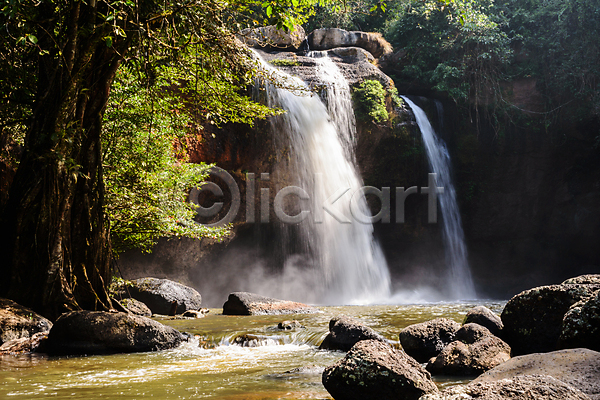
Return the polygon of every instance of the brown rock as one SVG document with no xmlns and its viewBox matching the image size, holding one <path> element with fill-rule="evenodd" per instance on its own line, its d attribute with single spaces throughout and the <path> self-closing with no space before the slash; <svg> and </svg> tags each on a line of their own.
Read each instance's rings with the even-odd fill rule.
<svg viewBox="0 0 600 400">
<path fill-rule="evenodd" d="M 438 389 L 431 379 L 430 374 L 422 368 L 420 364 L 400 350 L 395 349 L 388 344 L 375 340 L 365 340 L 359 342 L 346 354 L 345 358 L 333 365 L 326 368 L 322 377 L 322 383 L 335 400 L 362 400 L 367 399 L 390 400 L 394 399 L 415 400 L 428 393 L 437 393 Z"/>
<path fill-rule="evenodd" d="M 446 390 L 440 394 L 436 394 L 424 396 L 419 400 L 463 400 L 467 399 L 478 400 L 589 400 L 588 396 L 580 391 L 550 376 L 540 375 L 524 375 L 496 381 L 484 382 L 473 382 L 464 386 L 455 386 Z"/>
<path fill-rule="evenodd" d="M 420 362 L 426 362 L 431 358 L 437 356 L 443 348 L 453 341 L 455 333 L 461 328 L 460 324 L 454 321 L 443 318 L 440 318 L 429 321 L 411 325 L 405 328 L 400 332 L 399 336 L 402 346 L 406 353 Z"/>
<path fill-rule="evenodd" d="M 246 292 L 235 292 L 230 294 L 227 301 L 223 306 L 223 315 L 264 315 L 299 314 L 317 313 L 319 310 L 311 306 L 301 303 L 270 298 Z"/>
<path fill-rule="evenodd" d="M 496 381 L 502 379 L 510 379 L 522 375 L 549 375 L 585 393 L 593 400 L 600 400 L 600 352 L 584 349 L 570 349 L 546 353 L 532 354 L 515 357 L 478 377 L 474 382 L 481 382 Z"/>
<path fill-rule="evenodd" d="M 113 313 L 97 311 L 78 311 L 62 314 L 56 321 L 48 336 L 47 346 L 49 354 L 103 354 L 153 351 L 172 348 L 177 346 L 186 339 L 179 331 L 148 318 L 126 313 Z"/>
<path fill-rule="evenodd" d="M 446 346 L 434 360 L 427 365 L 427 370 L 434 374 L 457 375 L 477 375 L 489 370 L 509 360 L 511 351 L 510 346 L 497 337 L 490 334 L 472 343 L 464 343 L 460 341 L 455 341 Z"/>
<path fill-rule="evenodd" d="M 52 328 L 52 323 L 47 319 L 41 316 L 30 309 L 20 305 L 12 300 L 0 298 L 0 344 L 15 339 L 28 338 L 37 333 L 46 333 Z"/>
<path fill-rule="evenodd" d="M 342 316 L 331 319 L 329 326 L 329 333 L 320 345 L 319 349 L 337 350 L 348 351 L 358 342 L 362 340 L 376 340 L 386 342 L 385 338 L 376 332 L 371 328 L 352 318 L 345 316 Z"/>
<path fill-rule="evenodd" d="M 565 285 L 555 285 L 539 287 L 525 291 L 513 297 L 506 305 L 501 315 L 504 325 L 502 337 L 511 347 L 515 355 L 552 351 L 558 349 L 558 343 L 564 316 L 572 305 L 589 296 L 600 289 L 600 285 L 582 284 L 569 284 Z"/>
</svg>

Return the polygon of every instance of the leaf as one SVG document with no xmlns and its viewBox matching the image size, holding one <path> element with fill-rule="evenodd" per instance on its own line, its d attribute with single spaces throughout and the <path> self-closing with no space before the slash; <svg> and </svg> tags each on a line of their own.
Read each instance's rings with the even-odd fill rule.
<svg viewBox="0 0 600 400">
<path fill-rule="evenodd" d="M 37 44 L 38 42 L 38 41 L 37 37 L 32 34 L 28 34 L 30 35 L 27 35 L 27 39 L 33 44 Z"/>
<path fill-rule="evenodd" d="M 272 6 L 270 4 L 266 9 L 266 11 L 267 17 L 271 17 L 271 16 L 273 12 Z"/>
<path fill-rule="evenodd" d="M 113 38 L 111 36 L 107 36 L 106 38 L 105 36 L 105 41 L 108 48 L 112 47 L 113 42 Z"/>
<path fill-rule="evenodd" d="M 298 7 L 299 5 L 299 0 L 292 0 L 292 3 L 294 7 Z"/>
</svg>

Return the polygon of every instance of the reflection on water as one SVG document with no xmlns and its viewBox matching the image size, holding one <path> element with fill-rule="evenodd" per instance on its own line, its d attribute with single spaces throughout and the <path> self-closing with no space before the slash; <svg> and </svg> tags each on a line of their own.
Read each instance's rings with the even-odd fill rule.
<svg viewBox="0 0 600 400">
<path fill-rule="evenodd" d="M 194 320 L 165 320 L 161 322 L 195 335 L 195 340 L 170 351 L 103 356 L 50 358 L 43 356 L 0 356 L 0 398 L 29 398 L 48 395 L 54 398 L 93 399 L 102 397 L 132 399 L 149 397 L 160 399 L 331 399 L 321 383 L 321 368 L 332 364 L 345 355 L 341 352 L 319 351 L 318 345 L 327 333 L 329 320 L 336 315 L 351 315 L 379 332 L 393 343 L 397 344 L 399 330 L 411 324 L 439 317 L 445 317 L 461 322 L 468 310 L 474 306 L 483 304 L 499 314 L 504 302 L 490 302 L 464 303 L 441 303 L 422 305 L 321 307 L 324 313 L 293 316 L 223 316 L 220 309 L 213 309 L 206 318 Z M 235 337 L 241 334 L 250 334 L 269 340 L 259 341 L 267 346 L 243 347 L 232 344 Z M 297 319 L 305 328 L 292 331 L 275 330 L 277 323 L 287 319 Z M 464 378 L 440 378 L 437 383 L 442 387 L 463 382 Z M 309 367 L 286 373 L 300 367 Z"/>
</svg>

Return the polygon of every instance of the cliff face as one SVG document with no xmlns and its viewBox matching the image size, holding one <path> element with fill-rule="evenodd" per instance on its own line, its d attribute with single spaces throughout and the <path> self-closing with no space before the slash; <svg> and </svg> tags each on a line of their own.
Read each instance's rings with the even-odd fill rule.
<svg viewBox="0 0 600 400">
<path fill-rule="evenodd" d="M 558 281 L 573 275 L 600 271 L 600 150 L 595 143 L 599 125 L 591 121 L 577 126 L 565 125 L 549 133 L 523 126 L 509 128 L 502 134 L 487 132 L 475 133 L 469 121 L 457 119 L 459 112 L 447 103 L 443 119 L 438 114 L 441 109 L 434 102 L 421 99 L 421 106 L 427 111 L 436 129 L 448 145 L 454 168 L 455 179 L 468 247 L 471 267 L 480 295 L 487 297 L 507 298 L 525 288 Z M 207 300 L 208 306 L 219 306 L 224 299 L 211 300 L 211 294 L 244 289 L 249 281 L 263 280 L 269 285 L 269 278 L 284 262 L 270 245 L 278 231 L 268 224 L 245 224 L 245 172 L 263 173 L 273 173 L 282 155 L 276 153 L 267 121 L 252 130 L 237 125 L 218 130 L 208 128 L 189 138 L 187 145 L 192 161 L 213 162 L 231 173 L 240 187 L 242 203 L 230 240 L 222 244 L 181 240 L 175 243 L 161 241 L 152 255 L 126 254 L 120 262 L 126 279 L 149 275 L 174 278 L 197 287 Z M 356 157 L 365 185 L 392 189 L 392 224 L 375 224 L 375 234 L 383 247 L 396 288 L 411 288 L 418 284 L 444 285 L 445 258 L 439 224 L 427 224 L 427 196 L 418 193 L 406 197 L 403 223 L 396 223 L 395 188 L 427 187 L 428 166 L 419 130 L 409 117 L 409 110 L 394 108 L 388 98 L 388 110 L 392 115 L 389 122 L 378 124 L 359 122 Z M 349 47 L 328 50 L 328 55 L 336 62 L 351 84 L 355 86 L 367 79 L 380 81 L 384 87 L 392 87 L 392 81 L 376 67 L 374 58 L 361 48 Z M 314 59 L 294 52 L 263 52 L 261 57 L 317 87 Z M 516 82 L 514 103 L 532 111 L 540 100 L 530 88 L 531 82 Z M 372 211 L 378 212 L 380 205 L 377 200 L 368 198 Z M 256 188 L 274 188 L 275 182 L 259 182 Z"/>
<path fill-rule="evenodd" d="M 600 271 L 600 169 L 600 151 L 594 147 L 593 139 L 597 133 L 585 126 L 564 128 L 558 138 L 550 134 L 520 131 L 489 146 L 482 145 L 479 150 L 479 164 L 483 171 L 481 191 L 473 203 L 473 207 L 464 210 L 472 266 L 480 281 L 493 294 L 512 294 L 530 286 L 560 281 L 569 276 Z"/>
</svg>

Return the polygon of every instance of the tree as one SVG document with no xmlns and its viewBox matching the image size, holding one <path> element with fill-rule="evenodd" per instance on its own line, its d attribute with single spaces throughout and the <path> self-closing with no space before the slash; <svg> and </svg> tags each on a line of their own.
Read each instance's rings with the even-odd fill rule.
<svg viewBox="0 0 600 400">
<path fill-rule="evenodd" d="M 199 90 L 192 94 L 200 106 L 199 112 L 208 120 L 247 120 L 268 114 L 265 110 L 248 101 L 237 103 L 241 97 L 236 90 L 250 82 L 252 71 L 247 52 L 237 44 L 230 29 L 231 11 L 226 4 L 215 0 L 170 1 L 134 0 L 47 1 L 11 0 L 1 9 L 2 30 L 0 34 L 3 77 L 16 78 L 17 91 L 6 79 L 0 83 L 6 106 L 2 108 L 3 128 L 25 129 L 24 152 L 11 188 L 8 202 L 2 213 L 0 245 L 1 267 L 0 294 L 32 308 L 50 318 L 56 318 L 62 312 L 81 308 L 96 310 L 110 309 L 111 305 L 106 289 L 111 273 L 111 255 L 110 228 L 105 215 L 105 194 L 102 145 L 103 119 L 115 75 L 124 62 L 137 64 L 141 75 L 152 85 L 165 65 L 177 65 L 180 71 L 194 71 Z M 171 81 L 176 86 L 187 87 L 188 81 Z"/>
</svg>

